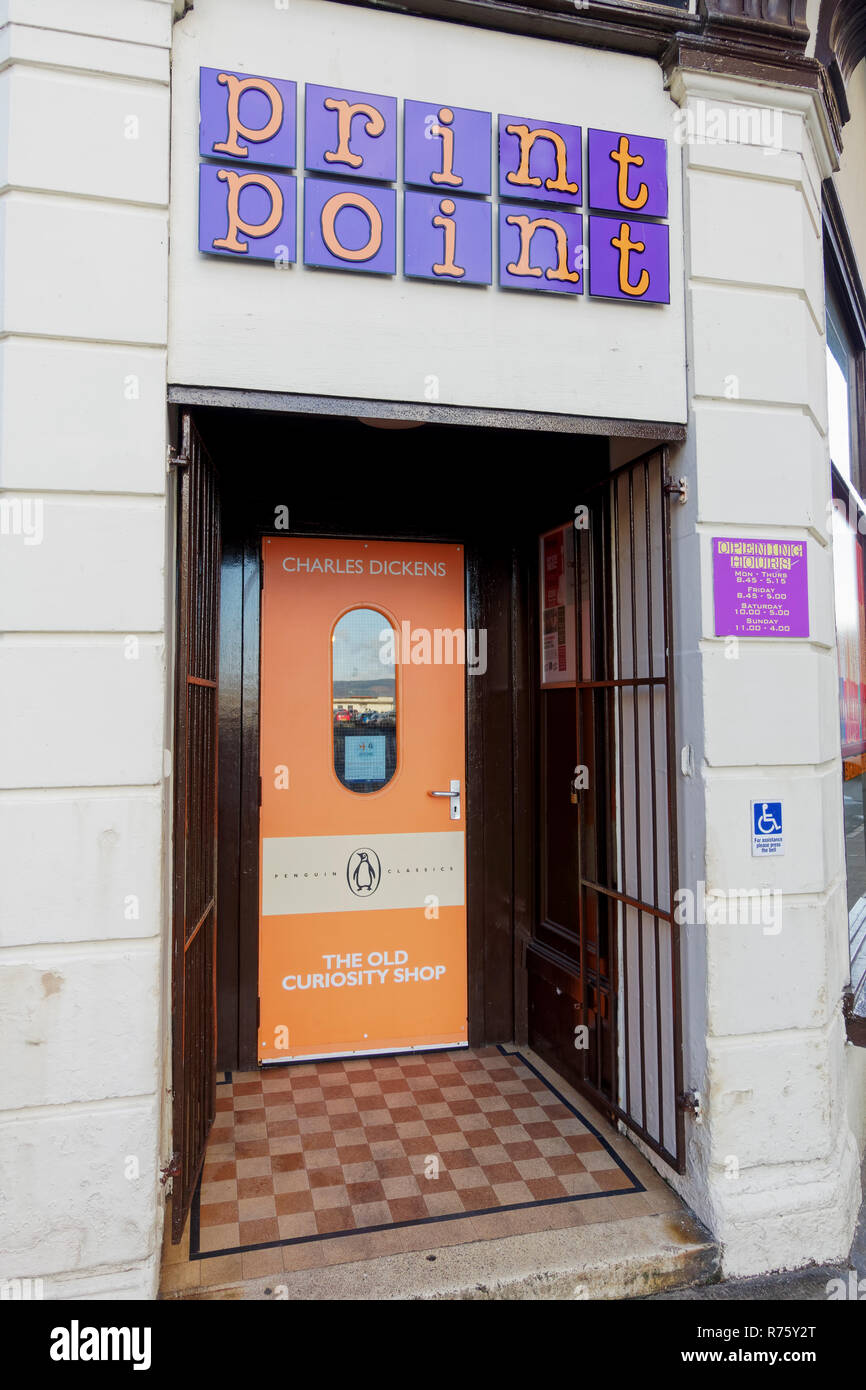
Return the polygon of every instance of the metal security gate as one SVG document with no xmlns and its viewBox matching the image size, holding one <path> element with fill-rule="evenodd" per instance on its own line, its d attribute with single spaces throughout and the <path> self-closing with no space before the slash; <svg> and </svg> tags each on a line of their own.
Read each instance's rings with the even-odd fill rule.
<svg viewBox="0 0 866 1390">
<path fill-rule="evenodd" d="M 582 1062 L 584 1088 L 678 1170 L 684 1169 L 679 927 L 674 919 L 677 861 L 669 495 L 680 490 L 667 480 L 666 451 L 658 449 L 620 468 L 593 489 L 575 527 L 577 761 L 586 768 L 586 787 L 578 792 L 579 957 L 580 1017 L 591 1035 Z"/>
<path fill-rule="evenodd" d="M 172 1239 L 179 1242 L 203 1161 L 207 1139 L 215 1112 L 216 984 L 216 852 L 217 696 L 220 530 L 215 471 L 188 414 L 182 420 L 182 448 L 172 459 L 178 473 L 176 678 L 174 764 L 173 916 L 173 1153 L 168 1173 L 172 1178 Z"/>
</svg>

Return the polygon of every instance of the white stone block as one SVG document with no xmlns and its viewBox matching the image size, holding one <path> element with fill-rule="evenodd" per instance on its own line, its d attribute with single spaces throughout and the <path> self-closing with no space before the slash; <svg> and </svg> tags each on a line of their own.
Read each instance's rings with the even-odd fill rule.
<svg viewBox="0 0 866 1390">
<path fill-rule="evenodd" d="M 777 772 L 759 767 L 748 773 L 720 772 L 710 766 L 705 773 L 707 830 L 706 891 L 766 890 L 792 894 L 823 893 L 844 871 L 841 782 L 838 761 L 821 768 L 780 768 Z M 756 857 L 752 855 L 751 802 L 765 800 L 783 802 L 784 853 L 776 856 Z"/>
<path fill-rule="evenodd" d="M 34 499 L 39 509 L 41 542 L 30 544 L 36 537 L 7 535 L 0 538 L 0 630 L 13 631 L 161 632 L 164 625 L 165 521 L 163 502 L 140 499 L 130 503 L 71 497 L 56 500 L 50 497 Z M 0 506 L 10 508 L 18 495 L 6 492 L 0 500 Z M 19 498 L 23 524 L 25 499 Z"/>
<path fill-rule="evenodd" d="M 0 342 L 0 485 L 5 488 L 163 494 L 166 488 L 165 350 L 14 338 Z"/>
<path fill-rule="evenodd" d="M 846 1277 L 849 1251 L 861 1196 L 858 1156 L 852 1134 L 841 1131 L 831 1152 L 820 1162 L 749 1170 L 736 1181 L 728 1180 L 716 1170 L 711 1176 L 710 1185 L 714 1230 L 721 1244 L 722 1273 L 725 1278 L 742 1277 L 812 1264 L 840 1263 L 839 1275 Z"/>
<path fill-rule="evenodd" d="M 160 951 L 156 940 L 150 946 L 83 953 L 60 946 L 33 948 L 31 953 L 0 954 L 0 1055 L 4 1056 L 3 1106 L 11 1109 L 91 1101 L 155 1093 L 159 1082 Z"/>
<path fill-rule="evenodd" d="M 844 1076 L 840 1010 L 835 1022 L 828 1028 L 780 1033 L 763 1032 L 739 1038 L 708 1037 L 708 1074 L 710 1106 L 705 1122 L 710 1123 L 714 1161 L 722 1166 L 730 1155 L 736 1158 L 741 1171 L 747 1168 L 828 1161 L 834 1149 L 836 1117 L 844 1114 Z"/>
<path fill-rule="evenodd" d="M 166 213 L 148 209 L 11 192 L 0 199 L 0 249 L 7 265 L 16 265 L 16 275 L 7 275 L 0 317 L 2 332 L 161 345 L 166 341 L 166 273 L 167 239 Z"/>
<path fill-rule="evenodd" d="M 160 935 L 161 929 L 162 856 L 162 796 L 156 792 L 124 796 L 108 795 L 0 794 L 0 946 L 20 946 L 34 943 L 132 938 Z"/>
<path fill-rule="evenodd" d="M 0 1243 L 0 1278 L 49 1277 L 146 1261 L 155 1254 L 157 1227 L 158 1141 L 157 1106 L 154 1099 L 131 1103 L 105 1102 L 36 1114 L 25 1112 L 0 1114 L 0 1166 L 6 1187 L 13 1174 L 11 1200 L 4 1203 L 2 1239 Z"/>
<path fill-rule="evenodd" d="M 0 64 L 11 62 L 100 74 L 116 75 L 167 84 L 170 76 L 169 52 L 167 47 L 54 30 L 19 22 L 0 28 Z"/>
<path fill-rule="evenodd" d="M 806 406 L 823 429 L 826 420 L 824 339 L 803 299 L 791 293 L 737 289 L 700 283 L 691 286 L 694 395 L 719 399 L 732 398 L 732 409 L 742 402 Z"/>
<path fill-rule="evenodd" d="M 777 1031 L 824 1027 L 839 1009 L 842 991 L 831 983 L 829 965 L 832 958 L 829 937 L 837 922 L 835 910 L 838 890 L 828 898 L 793 899 L 766 894 L 757 912 L 757 894 L 747 904 L 742 896 L 736 905 L 729 888 L 721 908 L 728 918 L 747 915 L 748 921 L 707 924 L 709 1027 L 714 1036 L 760 1034 L 768 1037 Z"/>
<path fill-rule="evenodd" d="M 823 324 L 823 266 L 822 243 L 797 185 L 691 171 L 688 190 L 690 275 L 703 279 L 803 292 L 807 296 L 817 323 Z"/>
<path fill-rule="evenodd" d="M 708 765 L 765 768 L 778 765 L 825 764 L 839 755 L 839 739 L 836 652 L 783 641 L 772 647 L 769 639 L 757 646 L 741 640 L 739 660 L 727 660 L 721 643 L 706 651 L 703 670 L 706 731 L 704 755 Z"/>
<path fill-rule="evenodd" d="M 117 786 L 161 783 L 163 769 L 164 658 L 161 642 L 142 637 L 137 660 L 125 660 L 122 637 L 89 642 L 6 638 L 0 649 L 0 722 L 6 744 L 2 770 L 3 785 L 10 787 Z"/>
<path fill-rule="evenodd" d="M 811 527 L 829 541 L 830 493 L 830 468 L 825 439 L 807 414 L 790 409 L 771 409 L 745 403 L 698 401 L 693 410 L 693 429 L 698 458 L 696 492 L 699 521 L 725 527 L 763 522 L 776 527 Z"/>
<path fill-rule="evenodd" d="M 0 185 L 45 192 L 52 191 L 145 204 L 168 205 L 169 95 L 166 86 L 17 66 L 0 74 L 0 85 L 10 88 L 1 98 L 9 114 L 9 128 L 0 166 Z"/>
</svg>

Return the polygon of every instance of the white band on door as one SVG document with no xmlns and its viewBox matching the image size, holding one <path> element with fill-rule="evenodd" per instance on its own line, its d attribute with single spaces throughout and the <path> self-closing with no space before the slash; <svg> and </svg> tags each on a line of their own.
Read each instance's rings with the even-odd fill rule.
<svg viewBox="0 0 866 1390">
<path fill-rule="evenodd" d="M 424 909 L 432 895 L 441 907 L 465 905 L 464 832 L 460 831 L 373 835 L 264 838 L 262 856 L 262 916 L 413 908 Z"/>
</svg>

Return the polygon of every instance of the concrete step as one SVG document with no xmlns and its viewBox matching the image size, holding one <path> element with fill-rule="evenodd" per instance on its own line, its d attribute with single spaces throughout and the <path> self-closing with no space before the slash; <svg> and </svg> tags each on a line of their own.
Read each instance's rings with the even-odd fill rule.
<svg viewBox="0 0 866 1390">
<path fill-rule="evenodd" d="M 473 1242 L 246 1280 L 199 1290 L 187 1289 L 173 1296 L 187 1299 L 388 1300 L 609 1300 L 639 1298 L 672 1290 L 706 1284 L 718 1279 L 719 1249 L 705 1228 L 684 1208 L 655 1215 Z"/>
</svg>

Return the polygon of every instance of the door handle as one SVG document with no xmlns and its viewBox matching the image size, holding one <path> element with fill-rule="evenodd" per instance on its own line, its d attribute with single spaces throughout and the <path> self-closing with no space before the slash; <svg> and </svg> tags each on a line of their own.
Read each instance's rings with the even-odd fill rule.
<svg viewBox="0 0 866 1390">
<path fill-rule="evenodd" d="M 427 791 L 429 796 L 439 798 L 450 798 L 450 818 L 458 821 L 461 817 L 461 804 L 460 781 L 457 779 L 452 779 L 450 785 L 450 790 L 446 791 L 434 790 Z"/>
</svg>

